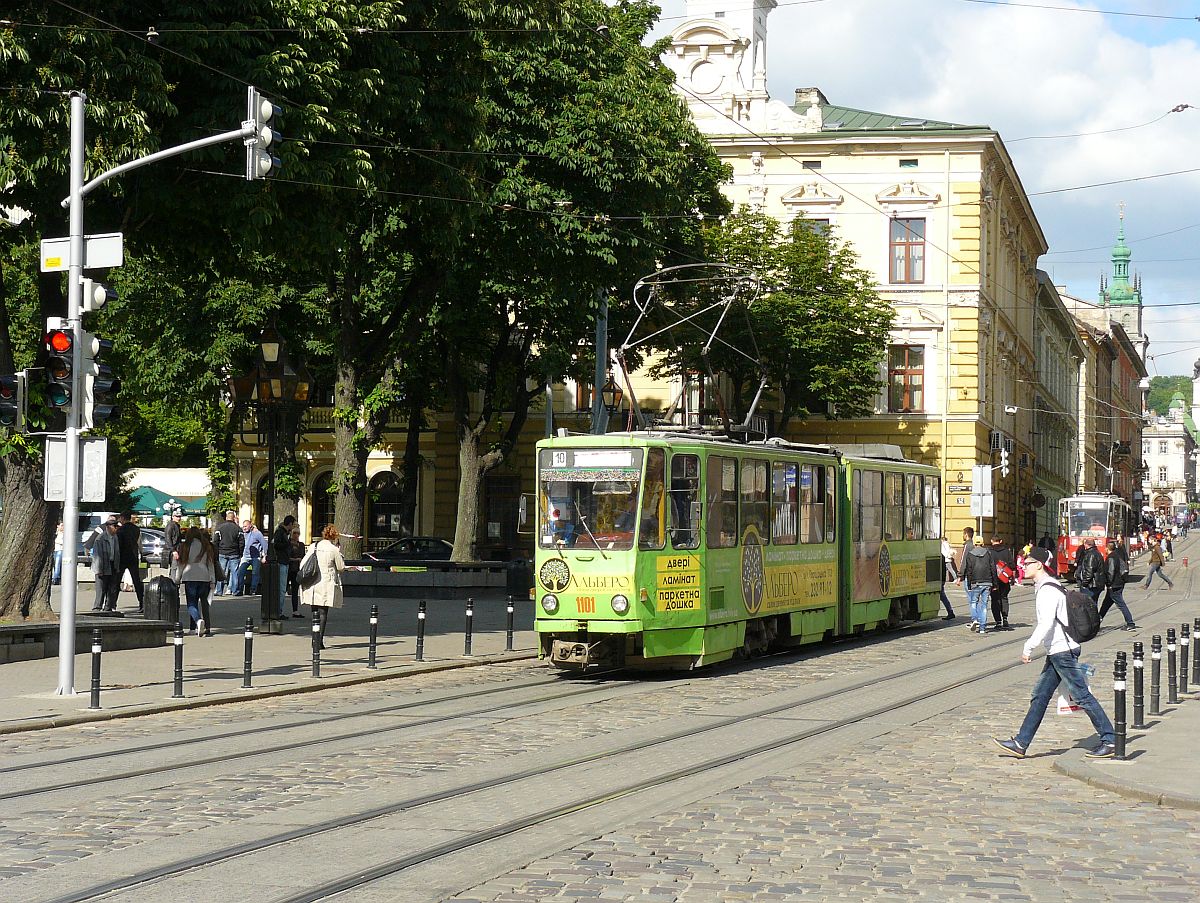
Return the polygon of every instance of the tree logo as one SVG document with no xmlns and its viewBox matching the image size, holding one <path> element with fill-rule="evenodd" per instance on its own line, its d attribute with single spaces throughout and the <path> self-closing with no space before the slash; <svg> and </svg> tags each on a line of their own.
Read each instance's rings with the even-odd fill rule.
<svg viewBox="0 0 1200 903">
<path fill-rule="evenodd" d="M 886 597 L 889 593 L 892 579 L 892 569 L 890 557 L 890 552 L 886 543 L 881 543 L 878 555 L 878 575 L 881 594 Z"/>
<path fill-rule="evenodd" d="M 559 558 L 550 558 L 545 561 L 539 571 L 539 581 L 547 591 L 558 593 L 566 589 L 570 582 L 570 571 L 565 561 Z"/>
<path fill-rule="evenodd" d="M 741 580 L 744 603 L 749 614 L 755 614 L 760 610 L 764 597 L 765 572 L 762 542 L 757 530 L 754 526 L 748 526 L 743 536 L 741 562 Z"/>
</svg>

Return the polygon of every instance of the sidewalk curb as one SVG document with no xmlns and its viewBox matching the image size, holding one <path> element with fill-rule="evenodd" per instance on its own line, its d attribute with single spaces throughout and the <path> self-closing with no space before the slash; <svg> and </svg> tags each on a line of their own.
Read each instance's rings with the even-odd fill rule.
<svg viewBox="0 0 1200 903">
<path fill-rule="evenodd" d="M 1150 802 L 1160 806 L 1200 811 L 1200 796 L 1158 790 L 1152 786 L 1135 780 L 1123 779 L 1088 763 L 1082 750 L 1074 749 L 1059 756 L 1053 764 L 1054 770 L 1064 775 L 1083 782 L 1088 785 L 1111 792 L 1124 797 Z"/>
<path fill-rule="evenodd" d="M 304 694 L 330 689 L 403 678 L 416 675 L 463 669 L 485 665 L 537 659 L 536 651 L 501 653 L 468 659 L 423 663 L 381 671 L 327 678 L 305 678 L 305 683 L 284 685 L 156 703 L 117 710 L 83 711 L 51 717 L 0 725 L 0 736 L 51 729 L 68 726 L 210 707 L 284 696 Z M 80 693 L 80 699 L 86 699 L 86 694 Z"/>
</svg>

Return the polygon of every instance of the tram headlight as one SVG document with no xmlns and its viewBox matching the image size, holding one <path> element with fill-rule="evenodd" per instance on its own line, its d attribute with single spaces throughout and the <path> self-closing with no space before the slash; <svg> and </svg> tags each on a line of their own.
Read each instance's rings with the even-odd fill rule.
<svg viewBox="0 0 1200 903">
<path fill-rule="evenodd" d="M 618 594 L 612 597 L 611 604 L 612 610 L 619 615 L 623 615 L 629 611 L 630 606 L 628 598 L 624 595 Z"/>
<path fill-rule="evenodd" d="M 541 600 L 541 605 L 545 613 L 549 615 L 553 615 L 558 611 L 559 605 L 559 601 L 557 596 L 553 594 L 545 594 Z"/>
</svg>

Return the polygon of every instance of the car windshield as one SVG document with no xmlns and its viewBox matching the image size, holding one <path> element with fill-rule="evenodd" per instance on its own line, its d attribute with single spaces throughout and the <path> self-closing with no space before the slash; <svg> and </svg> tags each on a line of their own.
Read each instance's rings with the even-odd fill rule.
<svg viewBox="0 0 1200 903">
<path fill-rule="evenodd" d="M 627 550 L 632 548 L 638 519 L 637 505 L 643 455 L 642 449 L 543 449 L 539 456 L 539 545 L 544 548 L 600 548 L 608 550 Z"/>
</svg>

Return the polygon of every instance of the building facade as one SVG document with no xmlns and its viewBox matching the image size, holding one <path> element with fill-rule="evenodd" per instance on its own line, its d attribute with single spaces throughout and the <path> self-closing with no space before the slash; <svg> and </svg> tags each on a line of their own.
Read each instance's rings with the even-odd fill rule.
<svg viewBox="0 0 1200 903">
<path fill-rule="evenodd" d="M 832 227 L 858 253 L 861 265 L 876 276 L 879 294 L 893 304 L 897 318 L 880 376 L 884 386 L 870 419 L 812 420 L 796 425 L 792 438 L 839 444 L 896 443 L 913 459 L 939 466 L 943 473 L 945 528 L 951 534 L 970 524 L 1014 538 L 1026 538 L 1036 524 L 1034 427 L 1037 372 L 1035 332 L 1038 286 L 1036 262 L 1048 245 L 1000 135 L 988 127 L 880 114 L 831 103 L 818 88 L 798 89 L 791 105 L 771 98 L 766 90 L 767 20 L 776 0 L 688 2 L 688 20 L 673 32 L 665 58 L 696 121 L 735 174 L 727 191 L 732 201 L 769 214 L 787 224 L 802 218 L 820 228 Z M 1009 474 L 994 473 L 993 515 L 980 519 L 971 512 L 972 466 L 999 465 L 1002 451 L 1008 451 Z"/>
<path fill-rule="evenodd" d="M 1165 415 L 1154 415 L 1143 429 L 1142 453 L 1148 473 L 1145 481 L 1148 488 L 1147 505 L 1156 515 L 1173 517 L 1189 510 L 1190 504 L 1196 500 L 1196 475 L 1197 441 L 1196 426 L 1182 394 L 1176 393 Z"/>
</svg>

